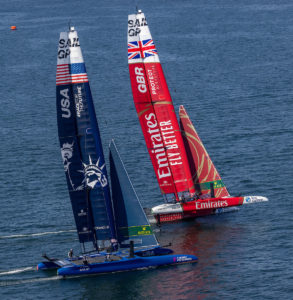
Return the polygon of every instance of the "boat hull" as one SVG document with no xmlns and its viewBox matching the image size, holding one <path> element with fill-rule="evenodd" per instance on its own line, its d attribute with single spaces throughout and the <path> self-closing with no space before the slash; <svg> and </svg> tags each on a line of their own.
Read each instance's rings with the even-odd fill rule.
<svg viewBox="0 0 293 300">
<path fill-rule="evenodd" d="M 45 261 L 40 263 L 37 266 L 37 270 L 53 270 L 61 267 L 53 261 Z"/>
<path fill-rule="evenodd" d="M 125 257 L 121 257 L 121 260 L 117 261 L 107 261 L 99 263 L 86 264 L 80 265 L 73 265 L 65 267 L 60 268 L 57 272 L 59 276 L 78 276 L 99 274 L 104 273 L 108 273 L 128 271 L 155 267 L 169 265 L 188 263 L 194 263 L 198 260 L 196 256 L 192 255 L 165 255 L 161 256 L 154 256 L 144 257 L 134 256 L 133 258 Z"/>
<path fill-rule="evenodd" d="M 49 270 L 58 269 L 66 265 L 70 265 L 75 262 L 76 262 L 80 264 L 82 262 L 83 258 L 82 256 L 78 256 L 71 259 L 66 259 L 62 260 L 56 259 L 50 259 L 49 261 L 45 261 L 41 262 L 37 265 L 37 270 L 41 271 L 45 271 Z M 160 256 L 172 254 L 173 252 L 174 251 L 168 248 L 158 247 L 148 247 L 150 248 L 146 248 L 134 251 L 134 254 L 139 257 Z M 104 261 L 107 254 L 106 252 L 102 252 L 98 254 L 92 254 L 86 256 L 90 260 L 100 260 Z M 115 254 L 124 256 L 128 254 L 128 250 L 123 250 L 119 252 L 116 252 Z"/>
<path fill-rule="evenodd" d="M 176 203 L 169 203 L 156 206 L 152 208 L 152 213 L 155 217 L 158 223 L 165 222 L 175 221 L 185 219 L 200 217 L 223 213 L 236 211 L 238 206 L 260 202 L 268 201 L 267 197 L 259 196 L 244 196 L 242 197 L 222 197 L 216 198 L 200 199 L 186 202 Z"/>
</svg>

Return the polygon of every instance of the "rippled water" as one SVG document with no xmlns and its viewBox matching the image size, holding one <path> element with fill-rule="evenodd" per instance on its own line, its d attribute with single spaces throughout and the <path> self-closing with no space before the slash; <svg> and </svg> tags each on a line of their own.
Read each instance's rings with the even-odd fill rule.
<svg viewBox="0 0 293 300">
<path fill-rule="evenodd" d="M 91 85 L 105 151 L 111 138 L 115 139 L 134 185 L 144 207 L 151 207 L 162 200 L 138 122 L 132 98 L 127 65 L 126 46 L 127 14 L 135 12 L 136 1 L 37 1 L 1 1 L 0 17 L 0 64 L 2 69 L 0 124 L 0 204 L 0 299 L 36 298 L 41 296 L 59 299 L 216 299 L 247 299 L 292 298 L 292 280 L 292 235 L 293 231 L 291 190 L 293 185 L 293 112 L 292 103 L 293 61 L 292 56 L 293 40 L 292 1 L 251 1 L 214 0 L 208 1 L 174 0 L 137 2 L 148 18 L 150 28 L 159 53 L 176 109 L 182 103 L 188 112 L 231 194 L 261 195 L 269 197 L 270 202 L 244 207 L 236 213 L 204 218 L 193 221 L 165 225 L 157 235 L 163 246 L 171 241 L 177 253 L 194 253 L 200 258 L 197 265 L 188 265 L 70 280 L 59 280 L 54 272 L 47 274 L 35 271 L 43 251 L 52 256 L 64 257 L 69 249 L 79 250 L 58 144 L 55 105 L 55 78 L 57 43 L 60 31 L 66 30 L 70 20 L 78 31 Z M 10 31 L 10 25 L 17 25 L 18 31 Z"/>
</svg>

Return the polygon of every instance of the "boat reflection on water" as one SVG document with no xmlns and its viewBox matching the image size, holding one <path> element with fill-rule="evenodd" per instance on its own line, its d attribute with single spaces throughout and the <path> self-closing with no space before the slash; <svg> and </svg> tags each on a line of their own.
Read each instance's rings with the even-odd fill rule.
<svg viewBox="0 0 293 300">
<path fill-rule="evenodd" d="M 110 290 L 112 298 L 122 297 L 122 295 L 128 295 L 128 300 L 138 296 L 142 299 L 170 299 L 170 294 L 175 299 L 203 299 L 217 295 L 216 288 L 225 288 L 225 283 L 221 277 L 224 273 L 237 271 L 237 251 L 239 251 L 239 243 L 245 242 L 245 226 L 232 224 L 229 220 L 230 216 L 225 215 L 200 218 L 184 222 L 164 224 L 161 228 L 154 229 L 161 245 L 168 245 L 171 241 L 174 251 L 188 254 L 197 253 L 199 260 L 197 264 L 188 264 L 170 268 L 168 267 L 152 269 L 147 272 L 140 272 L 134 271 L 121 274 L 103 275 L 96 277 L 81 279 L 79 284 L 83 294 L 88 297 L 97 293 L 102 297 L 104 292 L 108 296 Z M 100 290 L 98 286 L 107 286 L 107 290 Z M 229 264 L 228 260 L 233 260 L 232 264 Z M 222 265 L 221 269 L 218 265 Z"/>
</svg>

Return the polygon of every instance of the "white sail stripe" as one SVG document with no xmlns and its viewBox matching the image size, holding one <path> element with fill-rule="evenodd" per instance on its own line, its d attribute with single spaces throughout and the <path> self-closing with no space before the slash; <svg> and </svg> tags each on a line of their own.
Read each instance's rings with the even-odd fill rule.
<svg viewBox="0 0 293 300">
<path fill-rule="evenodd" d="M 73 81 L 77 81 L 81 80 L 82 81 L 87 80 L 88 82 L 88 78 L 72 78 Z"/>
<path fill-rule="evenodd" d="M 69 69 L 69 65 L 65 66 L 57 66 L 57 69 Z"/>
<path fill-rule="evenodd" d="M 70 83 L 73 81 L 69 80 L 62 80 L 64 81 L 59 80 L 61 81 L 56 81 L 56 85 L 57 83 L 60 84 Z"/>
<path fill-rule="evenodd" d="M 56 78 L 56 81 L 62 81 L 71 80 L 71 78 L 69 75 L 68 77 L 64 77 Z"/>
<path fill-rule="evenodd" d="M 56 83 L 56 86 L 63 85 L 67 85 L 73 83 L 70 81 L 68 82 Z"/>
<path fill-rule="evenodd" d="M 56 78 L 56 81 L 60 81 L 71 80 L 71 77 L 69 76 L 65 76 L 67 77 L 62 77 Z"/>
<path fill-rule="evenodd" d="M 56 80 L 56 84 L 58 83 L 61 84 L 70 83 L 73 81 L 70 79 L 66 79 L 62 80 Z"/>
<path fill-rule="evenodd" d="M 66 73 L 64 74 L 58 74 L 57 73 L 56 78 L 61 78 L 70 77 L 70 74 Z"/>
<path fill-rule="evenodd" d="M 83 77 L 87 78 L 87 75 L 85 74 L 75 74 L 70 76 L 74 77 L 72 78 L 79 77 Z"/>
<path fill-rule="evenodd" d="M 77 83 L 88 82 L 88 80 L 73 80 L 72 83 Z"/>
<path fill-rule="evenodd" d="M 72 77 L 87 77 L 87 74 L 71 74 Z"/>
</svg>

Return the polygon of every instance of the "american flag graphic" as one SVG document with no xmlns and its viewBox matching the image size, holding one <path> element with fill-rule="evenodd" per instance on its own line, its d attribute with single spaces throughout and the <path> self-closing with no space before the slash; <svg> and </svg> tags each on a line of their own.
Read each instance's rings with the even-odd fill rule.
<svg viewBox="0 0 293 300">
<path fill-rule="evenodd" d="M 57 66 L 56 81 L 56 85 L 63 85 L 70 84 L 71 82 L 71 78 L 69 70 L 69 65 L 67 64 L 60 64 L 58 65 Z"/>
<path fill-rule="evenodd" d="M 79 83 L 88 82 L 88 79 L 84 63 L 75 63 L 73 64 L 63 64 L 57 65 L 56 84 L 57 85 L 64 85 L 73 83 Z"/>
<path fill-rule="evenodd" d="M 146 39 L 148 40 L 129 42 L 128 45 L 128 58 L 129 60 L 134 59 L 145 58 L 151 56 L 157 55 L 157 51 L 155 47 L 154 43 L 152 39 Z"/>
</svg>

